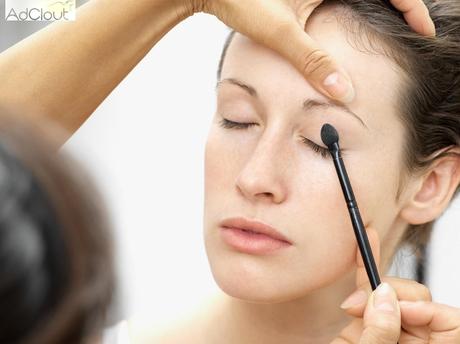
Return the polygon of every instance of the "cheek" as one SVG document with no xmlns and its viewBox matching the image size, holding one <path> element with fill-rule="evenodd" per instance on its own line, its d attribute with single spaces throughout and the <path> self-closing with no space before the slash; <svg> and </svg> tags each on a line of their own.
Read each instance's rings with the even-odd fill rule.
<svg viewBox="0 0 460 344">
<path fill-rule="evenodd" d="M 230 148 L 234 145 L 226 143 L 216 129 L 212 129 L 208 136 L 205 149 L 205 200 L 216 195 L 224 195 L 224 190 L 228 191 L 228 186 L 234 179 L 235 170 L 237 167 L 237 155 L 234 149 Z"/>
<path fill-rule="evenodd" d="M 290 205 L 293 223 L 296 224 L 299 250 L 298 254 L 304 258 L 292 262 L 293 268 L 299 272 L 299 276 L 304 276 L 304 285 L 306 276 L 316 276 L 317 287 L 327 285 L 348 271 L 354 263 L 357 245 L 348 212 L 336 173 L 332 161 L 321 159 L 312 170 L 312 163 L 294 184 L 303 186 L 296 191 L 297 195 L 293 199 Z"/>
<path fill-rule="evenodd" d="M 216 227 L 223 216 L 228 216 L 229 213 L 233 213 L 235 206 L 232 202 L 236 191 L 235 181 L 239 170 L 239 162 L 242 158 L 242 154 L 234 149 L 235 145 L 234 142 L 228 142 L 222 134 L 221 129 L 217 127 L 217 124 L 213 124 L 210 131 L 207 139 L 205 148 L 204 185 L 204 217 L 205 233 L 210 232 Z"/>
<path fill-rule="evenodd" d="M 350 158 L 347 162 L 347 166 L 349 173 L 351 182 L 355 192 L 355 197 L 357 201 L 363 221 L 366 226 L 371 226 L 377 230 L 381 239 L 391 230 L 391 225 L 397 216 L 398 210 L 398 205 L 396 201 L 396 197 L 398 188 L 401 168 L 399 157 L 389 152 L 379 151 L 379 154 L 373 154 L 368 156 L 354 159 Z"/>
<path fill-rule="evenodd" d="M 291 261 L 289 272 L 297 271 L 296 284 L 318 288 L 334 282 L 356 266 L 357 243 L 347 207 L 335 169 L 331 160 L 322 160 L 308 159 L 309 163 L 302 166 L 302 170 L 296 171 L 297 179 L 293 181 L 293 185 L 302 186 L 295 190 L 290 204 L 286 205 L 286 214 L 290 214 L 292 221 L 297 226 L 298 249 L 298 255 L 301 259 Z M 397 209 L 394 200 L 397 188 L 398 172 L 400 168 L 397 158 L 389 158 L 375 164 L 375 158 L 358 155 L 346 157 L 345 162 L 358 205 L 365 225 L 372 225 L 379 233 L 381 238 L 386 234 L 397 213 Z M 313 280 L 308 281 L 308 276 L 316 276 Z M 299 167 L 303 162 L 298 162 Z"/>
<path fill-rule="evenodd" d="M 228 193 L 236 191 L 236 180 L 244 165 L 251 153 L 252 149 L 257 143 L 257 138 L 244 132 L 239 133 L 234 129 L 221 129 L 215 118 L 208 136 L 205 149 L 205 201 L 208 202 L 214 201 L 218 197 L 222 198 L 223 205 L 225 200 L 234 195 Z"/>
</svg>

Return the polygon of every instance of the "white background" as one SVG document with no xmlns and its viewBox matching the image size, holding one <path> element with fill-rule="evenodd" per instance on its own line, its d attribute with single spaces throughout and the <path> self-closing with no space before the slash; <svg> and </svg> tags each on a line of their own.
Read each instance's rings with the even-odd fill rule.
<svg viewBox="0 0 460 344">
<path fill-rule="evenodd" d="M 120 243 L 120 249 L 125 316 L 147 312 L 153 321 L 160 321 L 196 306 L 210 293 L 216 290 L 208 265 L 202 237 L 204 146 L 211 119 L 215 109 L 215 89 L 218 60 L 229 29 L 209 15 L 196 15 L 172 30 L 148 55 L 105 101 L 66 146 L 89 164 L 103 189 L 111 206 Z"/>
<path fill-rule="evenodd" d="M 113 92 L 66 145 L 64 149 L 73 153 L 87 166 L 100 186 L 111 212 L 118 245 L 117 258 L 120 270 L 122 317 L 146 313 L 155 322 L 167 319 L 198 305 L 208 295 L 217 290 L 209 269 L 202 240 L 203 182 L 203 159 L 206 136 L 215 107 L 215 86 L 217 65 L 224 41 L 230 30 L 211 16 L 201 14 L 193 16 L 178 26 L 165 37 Z M 439 223 L 433 235 L 429 269 L 429 282 L 435 301 L 446 303 L 460 307 L 460 274 L 456 264 L 460 259 L 459 244 L 460 200 L 456 200 Z"/>
</svg>

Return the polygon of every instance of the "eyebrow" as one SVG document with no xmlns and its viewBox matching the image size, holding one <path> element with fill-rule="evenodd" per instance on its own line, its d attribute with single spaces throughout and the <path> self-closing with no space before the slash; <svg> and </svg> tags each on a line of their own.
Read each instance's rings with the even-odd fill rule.
<svg viewBox="0 0 460 344">
<path fill-rule="evenodd" d="M 308 110 L 315 107 L 320 108 L 336 108 L 341 110 L 351 115 L 357 119 L 367 130 L 368 128 L 364 122 L 357 114 L 352 111 L 345 105 L 330 101 L 323 101 L 310 99 L 306 99 L 302 105 L 302 110 Z M 258 94 L 255 88 L 237 79 L 233 78 L 227 78 L 217 82 L 216 87 L 216 91 L 221 84 L 228 83 L 236 85 L 240 87 L 253 97 L 258 98 Z"/>
</svg>

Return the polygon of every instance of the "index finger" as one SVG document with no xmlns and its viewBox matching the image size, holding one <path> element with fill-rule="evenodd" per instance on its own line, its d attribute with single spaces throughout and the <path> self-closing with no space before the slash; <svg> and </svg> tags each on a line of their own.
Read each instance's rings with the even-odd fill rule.
<svg viewBox="0 0 460 344">
<path fill-rule="evenodd" d="M 408 24 L 417 32 L 423 35 L 434 36 L 436 32 L 434 24 L 429 14 L 429 12 L 425 4 L 422 0 L 390 0 L 394 7 L 402 12 Z"/>
<path fill-rule="evenodd" d="M 304 75 L 312 86 L 326 96 L 340 102 L 347 103 L 351 102 L 355 96 L 354 89 L 350 78 L 345 70 L 327 53 L 319 46 L 317 42 L 306 33 L 297 23 L 291 21 L 286 23 L 280 23 L 273 31 L 263 30 L 271 37 L 264 43 L 269 47 L 275 50 L 292 62 L 295 67 Z"/>
<path fill-rule="evenodd" d="M 407 325 L 416 327 L 427 326 L 433 331 L 438 332 L 459 331 L 460 327 L 460 309 L 443 304 L 423 301 L 411 302 L 400 301 L 402 321 Z"/>
<path fill-rule="evenodd" d="M 357 250 L 356 255 L 356 264 L 357 268 L 356 273 L 356 284 L 358 288 L 370 283 L 361 254 L 358 245 L 356 249 Z M 379 238 L 378 233 L 374 228 L 370 227 L 365 229 L 366 231 L 371 248 L 377 268 L 379 270 L 380 260 L 380 242 Z"/>
</svg>

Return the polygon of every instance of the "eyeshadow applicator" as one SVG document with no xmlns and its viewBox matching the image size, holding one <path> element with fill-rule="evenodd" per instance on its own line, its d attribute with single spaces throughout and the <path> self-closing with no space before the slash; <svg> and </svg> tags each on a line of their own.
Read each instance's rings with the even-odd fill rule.
<svg viewBox="0 0 460 344">
<path fill-rule="evenodd" d="M 339 141 L 339 135 L 335 128 L 329 124 L 324 124 L 321 129 L 321 138 L 323 142 L 328 148 L 334 163 L 349 212 L 354 231 L 365 267 L 372 289 L 375 290 L 380 283 L 378 272 L 365 229 L 353 192 L 344 163 L 341 157 L 341 153 L 338 141 Z"/>
</svg>

